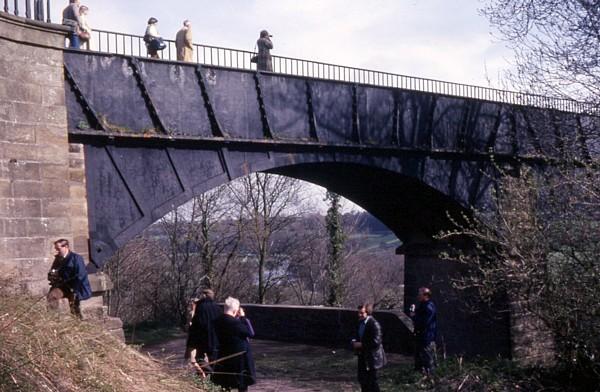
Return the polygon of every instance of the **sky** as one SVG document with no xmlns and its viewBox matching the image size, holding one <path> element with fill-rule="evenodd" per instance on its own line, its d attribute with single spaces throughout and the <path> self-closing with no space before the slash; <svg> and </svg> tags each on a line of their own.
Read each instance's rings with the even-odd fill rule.
<svg viewBox="0 0 600 392">
<path fill-rule="evenodd" d="M 510 67 L 511 53 L 500 40 L 491 35 L 487 20 L 479 14 L 481 0 L 284 0 L 143 0 L 80 0 L 90 9 L 88 18 L 92 28 L 143 36 L 148 18 L 152 16 L 158 19 L 158 31 L 165 38 L 173 40 L 184 19 L 191 19 L 194 43 L 252 51 L 261 29 L 267 29 L 273 36 L 274 47 L 272 54 L 400 74 L 483 86 L 502 87 L 500 80 L 502 71 Z M 66 2 L 52 0 L 52 20 L 59 23 Z M 324 189 L 314 187 L 315 200 L 323 205 Z M 358 209 L 353 204 L 345 202 L 348 210 Z"/>
<path fill-rule="evenodd" d="M 93 28 L 104 30 L 143 35 L 148 18 L 154 16 L 159 20 L 158 30 L 163 37 L 173 39 L 184 19 L 190 19 L 193 27 L 194 43 L 248 50 L 253 49 L 260 30 L 267 29 L 273 36 L 274 49 L 272 54 L 377 70 L 400 74 L 484 86 L 501 87 L 499 80 L 502 70 L 509 67 L 511 52 L 496 38 L 492 36 L 486 19 L 477 12 L 481 5 L 481 0 L 303 0 L 221 0 L 217 1 L 195 0 L 80 0 L 90 8 L 89 19 Z M 59 21 L 62 10 L 67 3 L 53 0 L 52 20 Z"/>
</svg>

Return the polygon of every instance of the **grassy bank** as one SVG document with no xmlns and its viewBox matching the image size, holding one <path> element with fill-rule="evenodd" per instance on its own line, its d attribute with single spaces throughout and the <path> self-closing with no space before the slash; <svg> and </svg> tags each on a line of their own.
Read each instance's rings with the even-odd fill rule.
<svg viewBox="0 0 600 392">
<path fill-rule="evenodd" d="M 47 311 L 44 299 L 40 300 L 12 295 L 0 292 L 0 391 L 45 391 L 68 392 L 90 391 L 97 392 L 132 392 L 203 391 L 191 374 L 166 373 L 161 363 L 125 345 L 94 324 L 79 321 L 70 316 Z"/>
</svg>

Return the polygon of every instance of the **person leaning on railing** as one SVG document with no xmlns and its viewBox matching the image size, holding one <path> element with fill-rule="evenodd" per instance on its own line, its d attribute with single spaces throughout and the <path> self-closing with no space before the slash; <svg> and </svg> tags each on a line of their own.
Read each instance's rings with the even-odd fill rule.
<svg viewBox="0 0 600 392">
<path fill-rule="evenodd" d="M 89 50 L 89 46 L 91 37 L 92 30 L 87 19 L 88 11 L 89 13 L 89 9 L 86 5 L 81 5 L 79 9 L 80 23 L 79 37 L 80 41 L 80 45 L 86 44 L 86 49 Z"/>
<path fill-rule="evenodd" d="M 63 17 L 62 24 L 70 27 L 71 31 L 69 33 L 69 47 L 79 49 L 80 45 L 79 32 L 81 24 L 79 7 L 80 9 L 80 4 L 79 0 L 70 0 L 68 5 L 63 11 Z"/>
</svg>

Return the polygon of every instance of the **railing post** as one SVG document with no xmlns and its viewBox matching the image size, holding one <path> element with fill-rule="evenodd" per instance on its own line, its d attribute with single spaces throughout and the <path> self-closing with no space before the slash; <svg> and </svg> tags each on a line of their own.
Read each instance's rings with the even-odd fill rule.
<svg viewBox="0 0 600 392">
<path fill-rule="evenodd" d="M 8 0 L 4 0 L 4 12 L 8 13 L 9 12 L 8 5 Z"/>
<path fill-rule="evenodd" d="M 46 12 L 47 16 L 47 23 L 51 23 L 51 14 L 50 10 L 51 8 L 50 4 L 50 0 L 47 0 Z M 42 1 L 44 0 L 40 0 L 40 4 L 42 4 Z"/>
<path fill-rule="evenodd" d="M 14 12 L 13 12 L 15 16 L 18 16 L 19 15 L 18 4 L 18 0 L 14 0 Z"/>
<path fill-rule="evenodd" d="M 43 0 L 34 0 L 34 19 L 38 21 L 44 21 L 44 11 Z"/>
<path fill-rule="evenodd" d="M 25 14 L 26 18 L 31 19 L 31 5 L 30 0 L 25 0 Z"/>
</svg>

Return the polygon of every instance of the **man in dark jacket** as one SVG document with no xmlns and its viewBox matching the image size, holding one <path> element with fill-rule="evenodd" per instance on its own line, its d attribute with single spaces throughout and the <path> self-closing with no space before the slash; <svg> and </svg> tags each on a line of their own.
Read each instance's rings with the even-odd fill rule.
<svg viewBox="0 0 600 392">
<path fill-rule="evenodd" d="M 198 361 L 202 363 L 206 360 L 210 362 L 214 361 L 217 357 L 218 351 L 218 340 L 214 326 L 214 321 L 222 314 L 222 310 L 214 301 L 214 292 L 210 289 L 203 289 L 200 300 L 196 303 L 187 341 L 187 348 L 190 361 L 198 369 Z M 210 368 L 205 365 L 204 370 L 210 372 Z"/>
<path fill-rule="evenodd" d="M 82 256 L 74 252 L 70 251 L 69 242 L 65 239 L 60 239 L 54 242 L 54 248 L 56 253 L 54 261 L 48 276 L 50 282 L 51 288 L 47 296 L 49 307 L 53 309 L 58 309 L 59 300 L 63 298 L 67 298 L 69 302 L 71 313 L 81 319 L 82 317 L 80 306 L 80 301 L 90 298 L 92 293 L 85 264 Z"/>
<path fill-rule="evenodd" d="M 436 351 L 437 323 L 436 308 L 431 299 L 431 290 L 426 287 L 420 287 L 418 293 L 418 305 L 415 310 L 412 304 L 410 315 L 413 320 L 416 349 L 415 356 L 415 369 L 428 376 L 433 374 L 436 364 Z"/>
<path fill-rule="evenodd" d="M 372 317 L 373 307 L 370 303 L 358 306 L 358 312 L 359 324 L 357 338 L 352 342 L 354 350 L 358 357 L 358 380 L 361 386 L 361 392 L 380 392 L 377 380 L 377 370 L 382 368 L 386 363 L 385 353 L 382 346 L 382 330 L 380 324 Z"/>
</svg>

